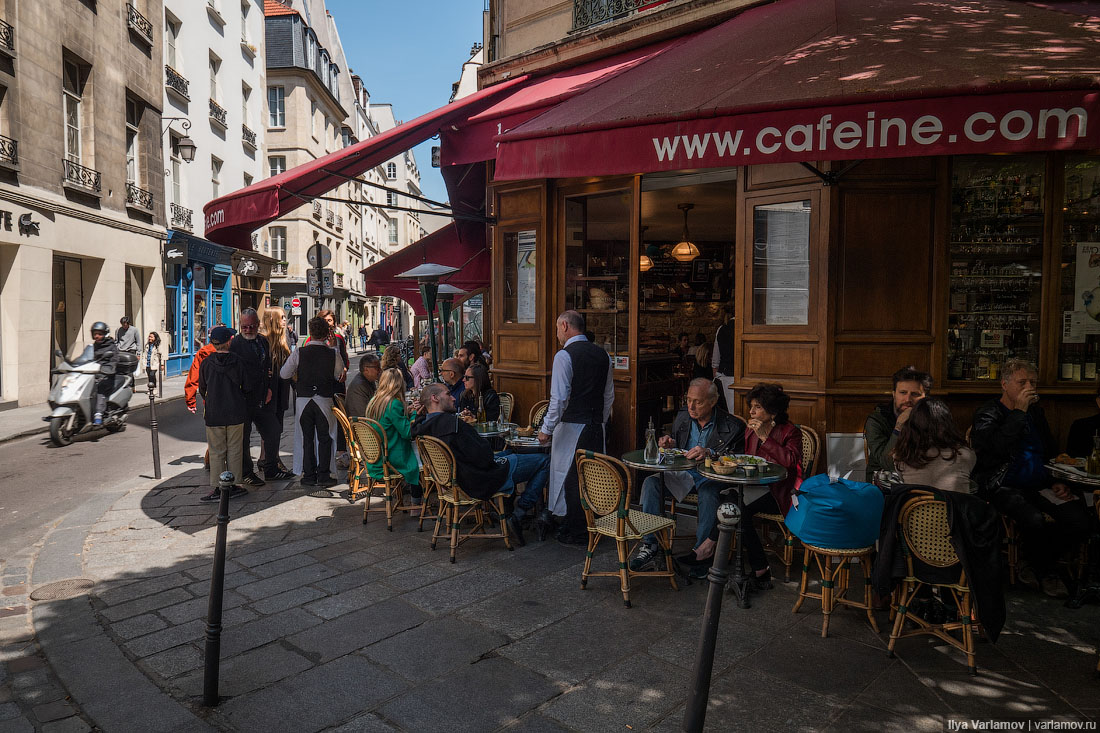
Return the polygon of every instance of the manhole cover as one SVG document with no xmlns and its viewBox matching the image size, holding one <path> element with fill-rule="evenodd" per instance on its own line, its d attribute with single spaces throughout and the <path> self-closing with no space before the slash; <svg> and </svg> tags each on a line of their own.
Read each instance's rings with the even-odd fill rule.
<svg viewBox="0 0 1100 733">
<path fill-rule="evenodd" d="M 86 578 L 74 578 L 47 584 L 36 589 L 30 594 L 30 599 L 36 601 L 63 600 L 78 597 L 94 586 L 94 581 Z"/>
</svg>

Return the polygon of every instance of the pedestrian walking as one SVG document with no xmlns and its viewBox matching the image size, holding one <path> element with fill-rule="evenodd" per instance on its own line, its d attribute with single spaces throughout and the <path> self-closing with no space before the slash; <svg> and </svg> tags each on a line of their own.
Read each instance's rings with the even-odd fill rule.
<svg viewBox="0 0 1100 733">
<path fill-rule="evenodd" d="M 336 351 L 327 346 L 326 337 L 331 327 L 321 317 L 313 317 L 308 324 L 310 338 L 303 347 L 294 351 L 280 369 L 282 379 L 294 380 L 296 396 L 296 411 L 293 468 L 295 473 L 301 474 L 303 485 L 329 487 L 337 483 L 329 472 L 335 461 L 335 440 L 337 433 L 337 424 L 333 411 L 333 397 L 345 374 L 343 364 Z"/>
<path fill-rule="evenodd" d="M 248 418 L 245 422 L 242 444 L 242 463 L 243 477 L 240 482 L 246 486 L 262 486 L 266 483 L 255 471 L 250 451 L 251 431 L 255 427 L 263 444 L 267 464 L 259 466 L 260 470 L 274 478 L 280 474 L 277 467 L 279 436 L 282 427 L 276 420 L 274 411 L 271 366 L 271 351 L 267 340 L 259 333 L 260 321 L 257 311 L 252 308 L 245 308 L 240 315 L 240 333 L 230 342 L 230 351 L 240 358 L 246 373 L 246 394 Z M 279 476 L 286 479 L 291 476 Z"/>
<path fill-rule="evenodd" d="M 238 481 L 241 477 L 243 452 L 242 447 L 244 424 L 248 417 L 246 402 L 246 371 L 240 359 L 230 351 L 230 342 L 235 333 L 232 329 L 222 326 L 211 329 L 210 341 L 215 350 L 201 362 L 198 377 L 198 391 L 204 399 L 204 417 L 208 447 L 211 492 L 200 499 L 204 502 L 216 501 L 220 499 L 219 476 L 226 470 L 230 471 Z M 230 492 L 230 498 L 248 493 L 243 486 L 234 485 Z"/>
<path fill-rule="evenodd" d="M 115 340 L 119 351 L 127 352 L 136 354 L 140 349 L 140 336 L 137 329 L 131 326 L 130 320 L 128 316 L 123 316 L 120 320 L 120 326 L 116 333 Z"/>
<path fill-rule="evenodd" d="M 157 332 L 150 332 L 145 346 L 142 352 L 141 363 L 146 372 L 150 388 L 155 388 L 157 384 L 157 379 L 161 366 L 161 354 L 159 350 L 161 343 L 161 338 Z"/>
<path fill-rule="evenodd" d="M 286 336 L 288 344 L 291 350 L 292 351 L 297 348 L 298 340 L 298 335 L 295 330 L 292 322 L 288 321 L 287 323 Z"/>
</svg>

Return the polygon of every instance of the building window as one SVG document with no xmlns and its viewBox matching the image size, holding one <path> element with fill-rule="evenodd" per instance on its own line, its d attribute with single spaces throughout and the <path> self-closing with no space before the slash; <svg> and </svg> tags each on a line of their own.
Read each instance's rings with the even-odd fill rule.
<svg viewBox="0 0 1100 733">
<path fill-rule="evenodd" d="M 242 41 L 246 42 L 249 40 L 249 36 L 247 26 L 248 18 L 250 10 L 250 3 L 246 0 L 242 0 L 241 5 L 241 37 Z"/>
<path fill-rule="evenodd" d="M 386 203 L 387 207 L 393 207 L 397 205 L 397 196 L 393 192 L 387 191 L 386 194 Z"/>
<path fill-rule="evenodd" d="M 309 69 L 315 69 L 316 63 L 316 39 L 307 29 L 307 65 Z"/>
<path fill-rule="evenodd" d="M 223 164 L 223 162 L 215 157 L 211 156 L 211 181 L 213 198 L 216 198 L 220 196 L 220 175 Z"/>
<path fill-rule="evenodd" d="M 180 66 L 180 60 L 178 56 L 177 45 L 181 24 L 177 21 L 170 19 L 166 13 L 165 24 L 165 36 L 166 62 L 168 66 L 178 70 Z"/>
<path fill-rule="evenodd" d="M 242 83 L 242 124 L 248 127 L 251 120 L 249 110 L 249 105 L 252 92 L 252 88 L 246 83 Z"/>
<path fill-rule="evenodd" d="M 396 219 L 390 219 L 388 222 L 388 240 L 390 244 L 398 244 L 398 223 Z"/>
<path fill-rule="evenodd" d="M 395 163 L 389 162 L 386 166 L 387 177 L 392 180 L 397 178 L 397 167 Z"/>
<path fill-rule="evenodd" d="M 170 161 L 171 183 L 171 203 L 181 206 L 181 158 L 179 150 L 179 144 L 180 138 L 174 134 L 170 135 Z"/>
<path fill-rule="evenodd" d="M 285 127 L 285 89 L 281 86 L 270 86 L 268 90 L 269 126 L 278 128 Z"/>
<path fill-rule="evenodd" d="M 218 89 L 218 83 L 217 78 L 220 65 L 220 59 L 211 52 L 209 59 L 210 93 L 209 98 L 216 102 L 220 100 Z"/>
<path fill-rule="evenodd" d="M 82 111 L 83 93 L 87 77 L 87 69 L 70 60 L 64 60 L 63 65 L 63 96 L 65 127 L 65 157 L 72 162 L 80 163 L 82 159 Z"/>
<path fill-rule="evenodd" d="M 286 171 L 286 156 L 269 156 L 269 164 L 270 176 L 276 176 Z"/>
<path fill-rule="evenodd" d="M 274 226 L 269 228 L 271 247 L 271 256 L 278 261 L 282 262 L 286 260 L 286 251 L 287 229 L 285 226 Z"/>
<path fill-rule="evenodd" d="M 127 97 L 126 104 L 126 144 L 127 166 L 127 182 L 136 186 L 140 184 L 139 145 L 139 132 L 141 112 L 140 103 L 133 99 Z"/>
<path fill-rule="evenodd" d="M 247 173 L 243 173 L 243 184 L 245 188 L 253 184 L 254 179 L 253 176 Z"/>
<path fill-rule="evenodd" d="M 315 102 L 311 101 L 310 106 L 311 114 L 310 125 L 311 135 L 317 140 L 317 127 L 318 109 Z"/>
</svg>

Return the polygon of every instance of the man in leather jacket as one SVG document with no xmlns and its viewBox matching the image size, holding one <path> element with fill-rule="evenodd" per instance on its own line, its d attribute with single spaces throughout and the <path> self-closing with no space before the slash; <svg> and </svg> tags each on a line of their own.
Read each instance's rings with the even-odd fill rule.
<svg viewBox="0 0 1100 733">
<path fill-rule="evenodd" d="M 118 350 L 115 340 L 109 335 L 109 328 L 105 322 L 95 322 L 91 328 L 91 333 L 93 340 L 93 357 L 100 367 L 100 372 L 96 379 L 96 393 L 93 414 L 93 425 L 102 425 L 108 398 L 113 390 L 117 368 Z"/>
<path fill-rule="evenodd" d="M 1001 379 L 1002 395 L 982 406 L 974 415 L 971 442 L 978 458 L 973 475 L 979 486 L 980 496 L 994 505 L 1001 514 L 1014 520 L 1031 566 L 1020 570 L 1020 580 L 1030 585 L 1042 585 L 1043 591 L 1052 596 L 1064 595 L 1067 591 L 1057 573 L 1057 562 L 1064 553 L 1088 537 L 1090 518 L 1083 503 L 1064 483 L 1053 480 L 1045 463 L 1058 452 L 1042 408 L 1038 406 L 1037 373 L 1035 366 L 1023 360 L 1011 359 L 1005 363 Z M 1048 524 L 1043 514 L 1055 520 Z"/>
<path fill-rule="evenodd" d="M 662 436 L 659 441 L 660 447 L 685 449 L 687 459 L 699 460 L 725 452 L 740 452 L 744 450 L 744 423 L 724 411 L 715 409 L 718 402 L 717 388 L 712 380 L 700 378 L 690 382 L 687 393 L 687 408 L 679 412 L 673 424 L 672 435 Z M 666 492 L 671 492 L 681 499 L 693 488 L 698 494 L 698 516 L 694 559 L 701 561 L 713 556 L 714 542 L 709 537 L 716 524 L 716 513 L 720 500 L 719 492 L 725 485 L 704 478 L 695 470 L 670 475 L 660 474 L 648 476 L 642 484 L 641 501 L 643 512 L 662 516 Z M 643 570 L 659 559 L 658 543 L 654 535 L 647 535 L 630 564 L 632 571 Z"/>
</svg>

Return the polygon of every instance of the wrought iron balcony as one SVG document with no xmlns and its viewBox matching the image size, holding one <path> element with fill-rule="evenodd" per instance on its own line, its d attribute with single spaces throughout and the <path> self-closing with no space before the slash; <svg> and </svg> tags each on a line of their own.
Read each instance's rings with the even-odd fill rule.
<svg viewBox="0 0 1100 733">
<path fill-rule="evenodd" d="M 280 263 L 278 264 L 274 264 L 271 269 L 271 277 L 286 277 L 287 275 L 288 265 Z"/>
<path fill-rule="evenodd" d="M 335 218 L 335 227 L 338 231 L 343 229 L 343 219 L 342 215 L 337 214 Z"/>
<path fill-rule="evenodd" d="M 318 219 L 320 219 L 322 215 L 322 209 L 321 205 L 319 201 L 312 201 L 313 212 L 313 216 Z"/>
<path fill-rule="evenodd" d="M 253 251 L 260 252 L 259 232 L 255 232 L 251 234 L 251 244 Z"/>
<path fill-rule="evenodd" d="M 209 115 L 211 120 L 219 125 L 223 128 L 227 128 L 227 111 L 218 104 L 214 99 L 209 99 Z"/>
<path fill-rule="evenodd" d="M 132 183 L 126 183 L 126 203 L 128 207 L 134 207 L 151 212 L 153 209 L 153 194 L 139 187 Z"/>
<path fill-rule="evenodd" d="M 165 65 L 166 79 L 166 86 L 169 91 L 174 92 L 185 100 L 189 102 L 189 81 L 169 65 Z"/>
<path fill-rule="evenodd" d="M 0 165 L 18 166 L 19 162 L 18 149 L 18 141 L 4 136 L 0 136 Z"/>
<path fill-rule="evenodd" d="M 257 137 L 255 132 L 246 125 L 242 125 L 242 138 L 243 142 L 255 150 L 257 147 Z"/>
<path fill-rule="evenodd" d="M 192 210 L 186 208 L 174 203 L 170 204 L 171 220 L 171 228 L 190 232 L 192 231 Z"/>
<path fill-rule="evenodd" d="M 148 44 L 153 45 L 153 27 L 151 22 L 137 10 L 133 3 L 127 3 L 127 19 L 128 27 L 141 37 Z"/>
<path fill-rule="evenodd" d="M 0 51 L 13 58 L 15 54 L 14 39 L 14 30 L 13 26 L 4 21 L 0 20 Z"/>
<path fill-rule="evenodd" d="M 334 216 L 334 212 L 330 209 L 326 209 L 325 214 L 326 225 L 333 226 L 335 220 Z"/>
<path fill-rule="evenodd" d="M 339 288 L 344 287 L 344 275 L 341 273 L 335 273 L 334 278 L 335 276 L 335 286 Z"/>
<path fill-rule="evenodd" d="M 64 184 L 89 192 L 101 193 L 101 173 L 93 169 L 81 165 L 66 158 L 63 163 Z"/>
<path fill-rule="evenodd" d="M 643 7 L 659 4 L 656 0 L 573 0 L 573 20 L 571 32 L 582 30 L 595 25 L 624 17 L 636 12 Z"/>
</svg>

